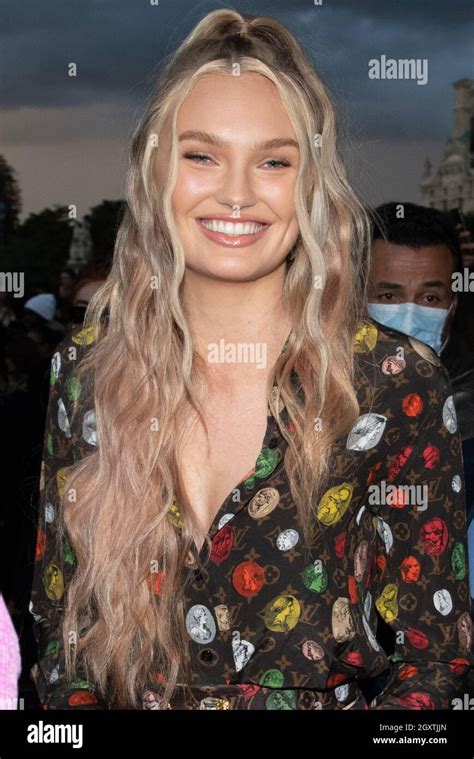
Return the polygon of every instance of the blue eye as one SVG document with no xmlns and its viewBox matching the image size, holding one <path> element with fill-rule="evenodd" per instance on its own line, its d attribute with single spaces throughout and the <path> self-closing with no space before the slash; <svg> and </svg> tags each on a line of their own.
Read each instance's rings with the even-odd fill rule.
<svg viewBox="0 0 474 759">
<path fill-rule="evenodd" d="M 265 163 L 268 164 L 273 164 L 275 165 L 270 168 L 277 168 L 286 167 L 290 166 L 290 165 L 289 161 L 282 159 L 270 159 Z"/>
<path fill-rule="evenodd" d="M 201 163 L 202 160 L 212 160 L 206 155 L 201 153 L 193 152 L 188 152 L 183 154 L 183 157 L 192 160 L 197 160 L 198 163 Z"/>
</svg>

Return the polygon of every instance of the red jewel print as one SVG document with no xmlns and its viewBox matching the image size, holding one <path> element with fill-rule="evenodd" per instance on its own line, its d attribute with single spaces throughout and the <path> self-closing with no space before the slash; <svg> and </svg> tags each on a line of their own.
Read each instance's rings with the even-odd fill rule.
<svg viewBox="0 0 474 759">
<path fill-rule="evenodd" d="M 389 504 L 391 508 L 400 509 L 404 508 L 408 500 L 408 496 L 400 486 L 395 492 L 391 495 Z"/>
<path fill-rule="evenodd" d="M 92 705 L 98 703 L 98 701 L 94 694 L 86 690 L 73 692 L 68 700 L 70 706 Z"/>
<path fill-rule="evenodd" d="M 412 646 L 418 649 L 426 649 L 429 645 L 429 639 L 421 631 L 411 628 L 406 631 L 406 636 Z"/>
<path fill-rule="evenodd" d="M 398 675 L 398 679 L 401 681 L 408 679 L 415 676 L 418 672 L 418 670 L 415 666 L 411 665 L 407 665 L 401 669 Z"/>
<path fill-rule="evenodd" d="M 419 395 L 415 393 L 411 393 L 404 397 L 402 403 L 402 407 L 405 414 L 410 417 L 415 417 L 420 415 L 423 409 L 423 403 L 422 399 Z"/>
<path fill-rule="evenodd" d="M 421 569 L 419 561 L 413 556 L 407 556 L 404 560 L 401 566 L 401 574 L 404 581 L 408 583 L 414 582 L 418 582 L 420 575 Z"/>
<path fill-rule="evenodd" d="M 261 690 L 261 686 L 254 684 L 239 684 L 238 686 L 242 692 L 243 696 L 246 700 L 251 698 L 257 694 Z"/>
<path fill-rule="evenodd" d="M 212 538 L 212 545 L 210 557 L 210 561 L 218 565 L 228 558 L 231 552 L 233 544 L 233 529 L 231 525 L 227 524 Z"/>
<path fill-rule="evenodd" d="M 336 536 L 335 541 L 335 550 L 337 558 L 343 558 L 345 554 L 346 531 Z"/>
<path fill-rule="evenodd" d="M 363 660 L 361 654 L 357 650 L 353 652 L 349 652 L 344 658 L 343 656 L 343 661 L 349 665 L 349 666 L 360 667 L 363 665 Z"/>
<path fill-rule="evenodd" d="M 338 673 L 329 677 L 327 681 L 327 688 L 335 688 L 342 684 L 348 680 L 348 674 Z"/>
<path fill-rule="evenodd" d="M 425 523 L 422 527 L 420 533 L 420 542 L 425 552 L 430 555 L 440 555 L 445 549 L 448 543 L 448 530 L 446 524 L 442 519 L 437 517 Z"/>
<path fill-rule="evenodd" d="M 424 467 L 430 470 L 434 469 L 438 464 L 440 460 L 440 450 L 434 445 L 431 444 L 423 450 L 422 457 L 424 461 Z"/>
<path fill-rule="evenodd" d="M 155 595 L 160 595 L 161 591 L 162 584 L 164 577 L 164 571 L 159 571 L 161 572 L 156 572 L 149 574 L 147 578 L 147 583 L 149 587 L 152 582 L 152 576 L 153 578 L 153 591 Z"/>
<path fill-rule="evenodd" d="M 37 533 L 37 537 L 35 553 L 35 559 L 38 560 L 42 558 L 44 554 L 45 545 L 46 539 L 46 535 L 45 530 L 39 529 Z"/>
<path fill-rule="evenodd" d="M 382 462 L 378 462 L 370 469 L 369 474 L 367 480 L 367 485 L 370 485 L 375 479 L 377 471 L 379 470 L 382 464 Z"/>
<path fill-rule="evenodd" d="M 400 706 L 413 710 L 433 710 L 435 707 L 431 698 L 427 693 L 419 692 L 414 692 L 404 697 L 399 699 Z"/>
<path fill-rule="evenodd" d="M 238 565 L 235 569 L 232 576 L 232 583 L 237 592 L 241 595 L 247 597 L 251 597 L 256 596 L 263 586 L 265 582 L 265 573 L 263 568 L 254 562 L 246 561 Z"/>
<path fill-rule="evenodd" d="M 457 658 L 450 661 L 450 670 L 457 675 L 461 675 L 467 670 L 470 665 L 469 661 L 465 659 L 461 658 Z"/>
<path fill-rule="evenodd" d="M 413 450 L 413 446 L 405 446 L 402 451 L 398 453 L 388 469 L 388 476 L 387 478 L 389 482 L 393 481 L 398 475 L 407 461 Z"/>
</svg>

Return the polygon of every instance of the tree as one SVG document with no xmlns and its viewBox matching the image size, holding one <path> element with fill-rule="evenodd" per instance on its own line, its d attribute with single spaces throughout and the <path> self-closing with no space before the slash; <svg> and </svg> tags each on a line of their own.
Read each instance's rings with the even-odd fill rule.
<svg viewBox="0 0 474 759">
<path fill-rule="evenodd" d="M 48 208 L 38 213 L 31 213 L 22 224 L 18 225 L 2 257 L 2 269 L 14 271 L 23 271 L 25 275 L 25 287 L 27 291 L 38 286 L 43 286 L 55 291 L 57 287 L 59 273 L 67 261 L 72 234 L 72 228 L 69 223 L 66 207 L 57 206 L 53 208 Z"/>
<path fill-rule="evenodd" d="M 110 261 L 113 253 L 118 228 L 122 219 L 125 206 L 124 200 L 104 200 L 99 204 L 91 208 L 90 212 L 84 217 L 90 226 L 90 230 L 93 246 L 93 256 L 94 260 L 101 260 Z"/>
<path fill-rule="evenodd" d="M 19 188 L 15 173 L 6 160 L 3 155 L 0 155 L 0 244 L 2 247 L 6 244 L 17 227 L 19 216 L 21 209 L 21 197 Z"/>
</svg>

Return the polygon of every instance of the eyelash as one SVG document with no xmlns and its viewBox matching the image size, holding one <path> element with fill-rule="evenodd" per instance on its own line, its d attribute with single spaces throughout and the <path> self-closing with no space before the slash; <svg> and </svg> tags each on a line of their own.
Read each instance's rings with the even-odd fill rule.
<svg viewBox="0 0 474 759">
<path fill-rule="evenodd" d="M 209 156 L 203 153 L 197 152 L 186 152 L 181 156 L 187 159 L 191 159 L 199 158 L 212 160 Z M 267 163 L 271 162 L 280 164 L 280 167 L 284 167 L 283 168 L 291 166 L 291 163 L 285 159 L 268 159 Z"/>
</svg>

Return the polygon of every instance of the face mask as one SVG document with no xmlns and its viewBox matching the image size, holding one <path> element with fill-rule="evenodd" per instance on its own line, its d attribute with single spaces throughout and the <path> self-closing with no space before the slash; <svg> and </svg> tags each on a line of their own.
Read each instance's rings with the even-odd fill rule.
<svg viewBox="0 0 474 759">
<path fill-rule="evenodd" d="M 368 304 L 368 313 L 373 319 L 385 325 L 417 339 L 429 345 L 438 355 L 443 345 L 442 336 L 445 321 L 450 309 L 421 306 L 411 302 L 398 304 Z"/>
</svg>

